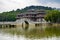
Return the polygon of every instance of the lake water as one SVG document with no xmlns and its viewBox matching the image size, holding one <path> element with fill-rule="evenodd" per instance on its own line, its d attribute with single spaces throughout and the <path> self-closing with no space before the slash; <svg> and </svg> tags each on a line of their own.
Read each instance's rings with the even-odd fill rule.
<svg viewBox="0 0 60 40">
<path fill-rule="evenodd" d="M 35 39 L 26 38 L 23 36 L 19 36 L 19 37 L 15 35 L 13 36 L 12 36 L 8 34 L 4 34 L 0 33 L 0 40 L 60 40 L 60 37 L 53 37 L 47 38 Z"/>
<path fill-rule="evenodd" d="M 5 28 L 1 29 L 0 27 L 0 40 L 60 40 L 60 28 L 56 28 L 54 27 L 50 28 L 46 28 L 47 30 L 48 31 L 44 30 L 38 28 L 40 27 L 33 29 L 27 31 L 27 30 L 22 31 L 18 28 Z"/>
</svg>

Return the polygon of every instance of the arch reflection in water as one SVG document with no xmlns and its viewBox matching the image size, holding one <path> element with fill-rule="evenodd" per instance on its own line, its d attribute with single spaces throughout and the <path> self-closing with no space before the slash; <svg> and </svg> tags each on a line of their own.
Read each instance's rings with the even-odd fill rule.
<svg viewBox="0 0 60 40">
<path fill-rule="evenodd" d="M 29 27 L 29 23 L 26 21 L 25 20 L 23 24 L 22 22 L 22 27 L 24 30 L 28 30 Z"/>
</svg>

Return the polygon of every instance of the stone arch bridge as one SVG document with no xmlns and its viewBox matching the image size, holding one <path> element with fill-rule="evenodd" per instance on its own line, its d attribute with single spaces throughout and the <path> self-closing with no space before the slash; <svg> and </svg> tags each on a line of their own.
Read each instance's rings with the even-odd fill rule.
<svg viewBox="0 0 60 40">
<path fill-rule="evenodd" d="M 9 28 L 14 27 L 21 27 L 25 29 L 27 29 L 30 25 L 30 27 L 33 26 L 33 27 L 37 26 L 42 23 L 48 23 L 43 21 L 42 22 L 38 22 L 32 21 L 29 19 L 20 19 L 18 20 L 17 20 L 13 22 L 0 22 L 0 27 L 5 28 L 5 27 Z"/>
</svg>

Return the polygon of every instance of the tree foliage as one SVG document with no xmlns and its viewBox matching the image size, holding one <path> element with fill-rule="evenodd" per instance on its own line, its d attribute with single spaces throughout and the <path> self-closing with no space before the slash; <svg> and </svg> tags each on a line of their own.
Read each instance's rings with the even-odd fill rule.
<svg viewBox="0 0 60 40">
<path fill-rule="evenodd" d="M 50 7 L 38 6 L 28 6 L 30 7 L 26 7 L 20 10 L 20 9 L 15 10 L 17 11 L 14 10 L 7 12 L 0 13 L 0 21 L 15 21 L 16 19 L 17 14 L 24 12 L 25 12 L 30 9 L 43 9 L 48 10 L 52 10 L 52 8 Z"/>
<path fill-rule="evenodd" d="M 56 10 L 48 10 L 46 15 L 45 18 L 46 21 L 49 21 L 53 23 L 60 23 L 60 11 Z"/>
</svg>

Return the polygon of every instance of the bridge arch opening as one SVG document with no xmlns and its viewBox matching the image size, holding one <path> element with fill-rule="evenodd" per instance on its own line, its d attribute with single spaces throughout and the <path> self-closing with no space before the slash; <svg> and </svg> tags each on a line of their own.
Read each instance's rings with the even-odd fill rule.
<svg viewBox="0 0 60 40">
<path fill-rule="evenodd" d="M 22 27 L 25 31 L 26 30 L 29 28 L 29 24 L 28 21 L 24 21 L 24 23 L 22 23 Z"/>
</svg>

